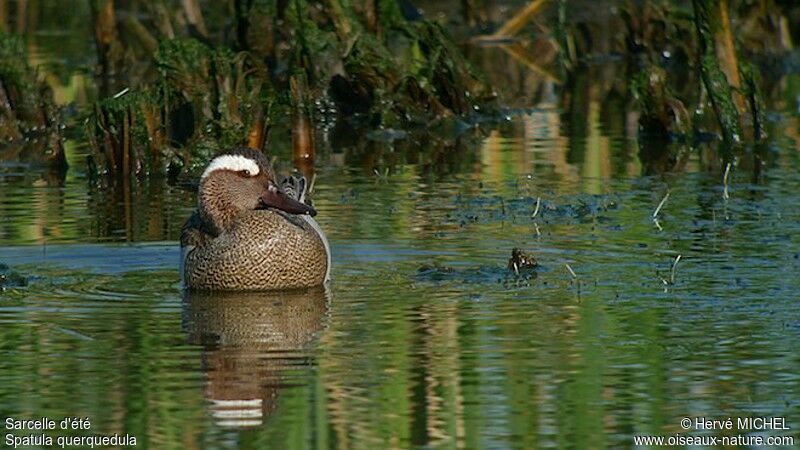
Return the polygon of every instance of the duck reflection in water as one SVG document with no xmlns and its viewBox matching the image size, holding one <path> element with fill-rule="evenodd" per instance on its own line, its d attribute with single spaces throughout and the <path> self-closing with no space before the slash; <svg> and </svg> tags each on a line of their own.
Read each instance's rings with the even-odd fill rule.
<svg viewBox="0 0 800 450">
<path fill-rule="evenodd" d="M 318 334 L 326 327 L 331 296 L 328 289 L 321 287 L 298 291 L 252 292 L 184 292 L 183 321 L 191 343 L 203 346 L 202 361 L 208 380 L 205 394 L 211 405 L 211 413 L 218 425 L 229 427 L 251 427 L 261 425 L 264 419 L 274 412 L 280 389 L 296 383 L 286 382 L 291 370 L 308 361 Z"/>
</svg>

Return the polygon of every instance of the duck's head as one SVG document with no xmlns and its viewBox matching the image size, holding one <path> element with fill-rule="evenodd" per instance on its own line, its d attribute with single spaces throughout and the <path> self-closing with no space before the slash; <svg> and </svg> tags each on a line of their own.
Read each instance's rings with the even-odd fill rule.
<svg viewBox="0 0 800 450">
<path fill-rule="evenodd" d="M 282 190 L 269 161 L 263 153 L 249 148 L 239 148 L 216 156 L 209 164 L 201 176 L 199 191 L 199 211 L 216 233 L 221 233 L 242 213 L 253 210 L 272 208 L 292 214 L 309 214 L 313 216 L 317 213 L 312 207 L 289 196 Z"/>
</svg>

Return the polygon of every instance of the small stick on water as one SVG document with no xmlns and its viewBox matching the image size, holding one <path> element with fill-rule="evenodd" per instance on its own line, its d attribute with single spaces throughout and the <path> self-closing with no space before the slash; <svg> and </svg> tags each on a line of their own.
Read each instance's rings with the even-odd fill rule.
<svg viewBox="0 0 800 450">
<path fill-rule="evenodd" d="M 668 191 L 667 191 L 664 197 L 658 205 L 654 212 L 653 213 L 652 218 L 655 225 L 659 231 L 663 230 L 658 220 L 658 215 L 661 210 L 670 196 L 670 192 Z"/>
<path fill-rule="evenodd" d="M 565 266 L 568 271 L 572 277 L 574 283 L 577 288 L 577 293 L 579 300 L 581 296 L 581 283 L 578 279 L 577 275 L 568 263 L 565 263 Z"/>
<path fill-rule="evenodd" d="M 723 178 L 724 191 L 723 192 L 723 197 L 725 200 L 729 199 L 728 184 L 728 178 L 730 171 L 731 167 L 731 163 L 729 162 L 726 166 L 726 167 Z"/>
<path fill-rule="evenodd" d="M 668 190 L 664 197 L 658 205 L 654 212 L 653 213 L 652 217 L 653 219 L 657 219 L 657 217 L 660 211 L 668 199 L 670 195 L 671 194 Z"/>
<path fill-rule="evenodd" d="M 569 272 L 573 278 L 573 279 L 577 280 L 577 276 L 569 264 L 565 263 L 566 268 Z"/>
<path fill-rule="evenodd" d="M 677 266 L 680 261 L 683 255 L 679 254 L 675 259 L 672 265 L 670 273 L 670 284 L 674 284 L 675 282 L 675 275 Z"/>
<path fill-rule="evenodd" d="M 539 211 L 540 207 L 540 203 L 541 197 L 537 197 L 537 200 L 534 211 L 531 217 L 532 219 L 536 217 Z"/>
</svg>

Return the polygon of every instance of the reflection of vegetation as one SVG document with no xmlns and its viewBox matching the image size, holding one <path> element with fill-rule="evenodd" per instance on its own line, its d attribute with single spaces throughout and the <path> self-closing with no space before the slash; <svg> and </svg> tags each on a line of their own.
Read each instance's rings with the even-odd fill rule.
<svg viewBox="0 0 800 450">
<path fill-rule="evenodd" d="M 772 100 L 761 93 L 775 91 L 775 81 L 756 76 L 766 68 L 757 66 L 762 59 L 753 55 L 752 49 L 785 57 L 791 47 L 791 19 L 798 9 L 783 2 L 762 1 L 760 9 L 747 2 L 716 0 L 690 3 L 668 1 L 646 2 L 620 2 L 618 13 L 598 13 L 596 18 L 569 20 L 569 12 L 581 9 L 573 2 L 558 2 L 558 29 L 552 33 L 523 32 L 518 35 L 528 40 L 525 46 L 518 46 L 512 56 L 533 71 L 524 78 L 529 85 L 528 100 L 546 99 L 550 86 L 559 82 L 546 74 L 564 68 L 564 86 L 559 93 L 571 138 L 585 135 L 593 103 L 599 103 L 603 112 L 622 111 L 615 116 L 604 114 L 607 128 L 621 129 L 645 144 L 639 155 L 647 172 L 679 169 L 691 149 L 702 149 L 718 132 L 727 146 L 741 142 L 760 142 L 767 136 L 763 113 Z M 528 19 L 541 29 L 555 23 L 555 9 L 552 5 L 550 14 L 543 13 Z M 551 59 L 552 47 L 558 48 L 560 64 Z M 491 71 L 496 85 L 510 85 Z M 735 37 L 732 30 L 741 24 L 748 25 Z M 639 133 L 630 134 L 631 123 L 639 124 Z M 492 45 L 492 40 L 481 39 L 485 45 Z M 533 67 L 530 61 L 539 61 L 539 67 Z M 541 2 L 529 2 L 530 9 Z M 580 153 L 569 157 L 583 159 Z M 508 49 L 506 42 L 500 48 Z"/>
<path fill-rule="evenodd" d="M 18 37 L 7 35 L 0 30 L 0 146 L 11 147 L 7 154 L 0 154 L 0 160 L 22 161 L 45 165 L 59 169 L 66 168 L 66 160 L 60 138 L 60 120 L 59 113 L 53 101 L 52 92 L 47 84 L 40 80 L 37 72 L 29 64 L 22 40 Z M 23 146 L 21 141 L 35 139 L 36 144 L 31 146 Z"/>
<path fill-rule="evenodd" d="M 543 176 L 520 182 L 519 160 L 493 174 L 462 174 L 463 180 L 443 179 L 406 169 L 379 183 L 344 171 L 334 179 L 323 179 L 319 202 L 323 212 L 336 208 L 336 217 L 324 215 L 338 254 L 332 317 L 320 303 L 294 297 L 296 310 L 261 299 L 199 298 L 182 305 L 176 289 L 177 270 L 149 270 L 121 275 L 27 267 L 18 270 L 40 276 L 29 288 L 7 292 L 0 301 L 0 406 L 5 414 L 65 416 L 78 413 L 92 417 L 94 432 L 122 431 L 134 434 L 150 448 L 370 448 L 427 446 L 445 448 L 578 446 L 582 448 L 626 447 L 633 432 L 666 433 L 698 402 L 708 413 L 747 413 L 753 404 L 784 415 L 794 407 L 780 398 L 798 395 L 792 376 L 798 369 L 785 327 L 794 320 L 795 280 L 772 266 L 796 267 L 797 211 L 780 208 L 791 200 L 796 160 L 783 167 L 784 176 L 761 188 L 758 210 L 742 197 L 724 202 L 709 174 L 686 175 L 677 186 L 664 213 L 665 233 L 656 233 L 646 216 L 661 182 L 646 178 L 631 192 L 628 180 L 604 187 L 619 206 L 610 208 L 608 196 L 570 195 L 583 189 L 579 177 L 571 184 L 547 182 L 547 161 L 538 156 L 526 170 Z M 538 250 L 542 273 L 530 286 L 509 288 L 493 280 L 418 281 L 412 276 L 420 264 L 431 260 L 466 268 L 484 264 L 505 270 L 505 251 L 517 243 Z M 221 427 L 208 400 L 253 394 L 269 403 L 262 425 L 240 430 Z M 673 253 L 687 255 L 675 284 L 666 295 L 656 270 L 668 271 Z M 526 188 L 547 194 L 537 215 L 543 235 L 534 237 L 530 219 L 536 200 L 525 198 Z M 119 245 L 97 271 L 125 268 L 128 247 Z M 566 258 L 585 281 L 579 300 L 560 264 Z M 780 215 L 787 237 L 778 239 L 766 232 Z M 754 242 L 775 250 L 759 259 L 752 255 Z M 328 320 L 316 350 L 305 347 Z M 85 247 L 87 264 L 100 265 L 90 245 Z M 525 152 L 508 142 L 503 154 L 511 157 Z M 478 221 L 461 226 L 458 217 L 477 213 Z M 275 331 L 285 332 L 272 341 L 263 337 Z M 789 315 L 772 321 L 775 308 Z M 339 198 L 353 189 L 347 204 Z M 733 220 L 722 218 L 724 207 Z"/>
</svg>

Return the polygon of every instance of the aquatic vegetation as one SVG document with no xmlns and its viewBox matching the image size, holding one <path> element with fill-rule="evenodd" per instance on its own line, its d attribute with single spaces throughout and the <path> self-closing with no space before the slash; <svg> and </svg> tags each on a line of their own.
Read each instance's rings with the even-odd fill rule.
<svg viewBox="0 0 800 450">
<path fill-rule="evenodd" d="M 725 142 L 729 144 L 739 143 L 742 139 L 742 133 L 739 112 L 734 102 L 733 87 L 739 87 L 738 71 L 735 52 L 730 41 L 730 24 L 727 20 L 727 0 L 693 0 L 695 23 L 700 44 L 699 66 L 704 85 L 708 93 L 718 121 Z M 717 41 L 721 41 L 726 48 L 718 50 Z M 725 57 L 719 57 L 720 51 Z"/>
<path fill-rule="evenodd" d="M 196 176 L 211 156 L 222 149 L 241 146 L 262 148 L 266 116 L 270 114 L 272 101 L 269 80 L 263 73 L 263 67 L 243 53 L 237 53 L 224 49 L 212 49 L 193 39 L 177 39 L 162 42 L 154 56 L 154 63 L 161 76 L 160 82 L 144 89 L 122 92 L 112 98 L 101 100 L 87 122 L 88 132 L 94 153 L 103 171 L 124 176 L 162 173 L 168 169 L 173 173 L 184 172 Z"/>
<path fill-rule="evenodd" d="M 535 270 L 539 265 L 535 258 L 527 252 L 524 251 L 518 248 L 513 248 L 511 257 L 508 262 L 508 268 L 514 272 L 518 276 L 528 274 Z"/>
<path fill-rule="evenodd" d="M 27 286 L 28 282 L 27 278 L 11 269 L 7 264 L 0 263 L 0 292 L 10 288 L 23 287 Z"/>
<path fill-rule="evenodd" d="M 530 286 L 538 277 L 537 271 L 532 267 L 515 272 L 512 268 L 507 268 L 499 266 L 485 266 L 462 268 L 455 268 L 434 262 L 430 264 L 424 264 L 419 267 L 415 275 L 415 280 L 420 283 L 466 285 L 482 285 L 487 288 L 494 289 L 499 285 L 504 289 L 512 289 Z"/>
<path fill-rule="evenodd" d="M 319 16 L 315 8 L 301 0 L 283 6 L 269 2 L 237 3 L 237 34 L 234 42 L 204 38 L 161 38 L 151 62 L 159 79 L 123 91 L 99 102 L 87 122 L 100 172 L 123 175 L 167 172 L 192 176 L 216 150 L 236 145 L 264 148 L 272 128 L 290 129 L 297 162 L 314 159 L 314 124 L 320 111 L 312 105 L 331 102 L 339 118 L 368 124 L 370 129 L 420 127 L 452 115 L 471 115 L 476 108 L 485 108 L 493 99 L 493 91 L 479 78 L 440 24 L 422 20 L 406 20 L 393 2 L 376 2 L 374 12 L 358 11 L 348 2 L 329 2 L 324 5 L 327 16 Z M 251 34 L 259 30 L 279 27 L 269 11 L 287 19 L 279 23 L 284 45 L 266 45 Z M 108 45 L 98 51 L 110 52 Z M 101 65 L 110 58 L 100 57 Z M 291 121 L 279 120 L 286 114 Z M 149 147 L 149 158 L 142 149 Z"/>
</svg>

